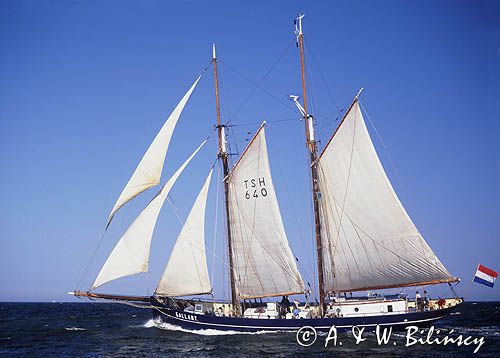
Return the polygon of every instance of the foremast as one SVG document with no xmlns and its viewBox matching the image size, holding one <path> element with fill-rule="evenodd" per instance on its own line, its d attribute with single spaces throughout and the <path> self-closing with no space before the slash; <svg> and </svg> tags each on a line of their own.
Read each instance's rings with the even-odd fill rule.
<svg viewBox="0 0 500 358">
<path fill-rule="evenodd" d="M 230 281 L 231 301 L 234 314 L 239 316 L 239 303 L 236 294 L 235 279 L 235 275 L 233 261 L 233 256 L 231 230 L 231 224 L 229 206 L 229 185 L 228 181 L 229 169 L 228 155 L 225 130 L 226 126 L 221 121 L 219 96 L 218 75 L 216 51 L 215 44 L 213 46 L 213 54 L 212 59 L 214 78 L 215 99 L 217 123 L 218 141 L 218 157 L 221 161 L 223 166 L 225 210 L 226 222 L 226 230 L 228 250 L 229 272 Z"/>
<path fill-rule="evenodd" d="M 298 101 L 298 96 L 291 96 L 303 116 L 305 124 L 306 140 L 306 144 L 308 148 L 310 156 L 310 165 L 312 185 L 312 192 L 314 212 L 315 232 L 316 249 L 317 253 L 318 287 L 318 291 L 320 307 L 320 315 L 322 316 L 325 309 L 325 294 L 322 245 L 319 205 L 319 190 L 317 164 L 318 150 L 314 135 L 314 129 L 313 116 L 308 112 L 306 83 L 305 72 L 304 37 L 302 30 L 302 18 L 306 15 L 300 14 L 295 20 L 295 32 L 300 52 L 301 74 L 303 101 L 303 107 Z"/>
</svg>

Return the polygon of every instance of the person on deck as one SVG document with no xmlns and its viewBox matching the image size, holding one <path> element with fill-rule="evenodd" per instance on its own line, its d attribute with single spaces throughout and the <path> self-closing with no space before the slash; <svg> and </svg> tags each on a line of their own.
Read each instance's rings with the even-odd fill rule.
<svg viewBox="0 0 500 358">
<path fill-rule="evenodd" d="M 445 308 L 446 303 L 446 299 L 442 298 L 440 298 L 437 302 L 439 309 L 441 309 Z"/>
<path fill-rule="evenodd" d="M 300 310 L 299 305 L 300 303 L 296 298 L 293 303 L 292 311 L 293 317 L 293 318 L 298 319 L 299 317 Z"/>
<path fill-rule="evenodd" d="M 429 308 L 430 298 L 427 291 L 425 290 L 424 289 L 424 294 L 423 303 L 424 309 L 428 309 Z"/>
<path fill-rule="evenodd" d="M 288 296 L 283 296 L 281 301 L 280 304 L 280 313 L 282 317 L 285 317 L 286 315 L 289 311 L 290 302 L 288 298 Z"/>
<path fill-rule="evenodd" d="M 420 310 L 421 300 L 421 296 L 419 292 L 420 291 L 416 291 L 415 300 L 415 307 L 418 312 Z"/>
</svg>

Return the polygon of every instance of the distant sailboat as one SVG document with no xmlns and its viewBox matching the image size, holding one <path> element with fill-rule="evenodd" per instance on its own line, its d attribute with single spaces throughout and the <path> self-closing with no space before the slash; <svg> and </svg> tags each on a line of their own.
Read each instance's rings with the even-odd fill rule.
<svg viewBox="0 0 500 358">
<path fill-rule="evenodd" d="M 291 96 L 305 120 L 307 145 L 310 155 L 318 276 L 317 302 L 309 302 L 312 293 L 306 289 L 286 235 L 271 174 L 265 131 L 265 122 L 261 125 L 236 163 L 230 168 L 225 129 L 220 117 L 217 59 L 214 45 L 212 62 L 214 73 L 218 142 L 218 158 L 222 161 L 229 277 L 231 293 L 231 302 L 196 300 L 182 297 L 212 294 L 205 248 L 205 215 L 207 198 L 213 168 L 209 172 L 175 243 L 163 274 L 153 296 L 130 296 L 95 293 L 95 289 L 113 280 L 148 271 L 151 241 L 159 213 L 171 189 L 185 168 L 206 142 L 202 143 L 179 168 L 132 223 L 120 239 L 99 272 L 89 291 L 73 291 L 74 296 L 120 301 L 139 302 L 152 309 L 156 319 L 190 329 L 212 329 L 245 331 L 274 330 L 296 330 L 305 325 L 324 331 L 333 325 L 344 328 L 382 324 L 402 327 L 411 324 L 426 324 L 445 316 L 463 301 L 458 298 L 431 300 L 426 297 L 415 301 L 409 300 L 405 295 L 352 297 L 353 292 L 457 282 L 460 280 L 450 274 L 423 238 L 400 202 L 381 164 L 370 137 L 360 108 L 358 94 L 344 116 L 339 126 L 319 155 L 314 133 L 314 120 L 308 111 L 304 64 L 304 40 L 301 15 L 296 20 L 296 32 L 300 53 L 303 95 L 303 104 L 299 103 L 297 96 Z M 160 130 L 117 200 L 108 218 L 107 227 L 123 205 L 148 189 L 159 184 L 163 165 L 174 130 L 183 110 L 200 79 L 200 75 L 189 89 Z M 292 313 L 285 301 L 261 303 L 263 298 L 306 294 L 306 304 L 296 303 Z"/>
</svg>

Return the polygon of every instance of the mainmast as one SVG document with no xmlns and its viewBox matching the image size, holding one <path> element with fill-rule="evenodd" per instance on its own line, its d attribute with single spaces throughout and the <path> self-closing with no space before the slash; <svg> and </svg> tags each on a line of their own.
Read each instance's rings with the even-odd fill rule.
<svg viewBox="0 0 500 358">
<path fill-rule="evenodd" d="M 214 43 L 213 48 L 213 56 L 212 61 L 214 73 L 214 82 L 216 107 L 218 138 L 218 156 L 222 162 L 223 168 L 224 183 L 225 203 L 226 222 L 228 250 L 230 280 L 231 300 L 234 314 L 238 316 L 239 310 L 239 304 L 236 296 L 235 281 L 235 274 L 234 270 L 231 231 L 231 227 L 229 207 L 229 184 L 228 182 L 229 168 L 227 147 L 225 130 L 226 126 L 221 123 L 219 99 L 218 76 L 216 51 Z"/>
<path fill-rule="evenodd" d="M 308 112 L 305 70 L 304 45 L 304 36 L 302 30 L 302 18 L 306 15 L 300 14 L 295 20 L 295 32 L 300 51 L 301 73 L 303 100 L 303 107 L 298 101 L 298 96 L 290 96 L 303 116 L 305 124 L 306 136 L 306 144 L 310 153 L 310 164 L 312 183 L 313 204 L 314 208 L 315 234 L 317 254 L 318 285 L 320 306 L 320 314 L 322 317 L 325 307 L 325 296 L 324 281 L 323 260 L 322 249 L 321 230 L 319 208 L 319 191 L 317 165 L 317 144 L 314 137 L 314 129 L 313 116 Z"/>
</svg>

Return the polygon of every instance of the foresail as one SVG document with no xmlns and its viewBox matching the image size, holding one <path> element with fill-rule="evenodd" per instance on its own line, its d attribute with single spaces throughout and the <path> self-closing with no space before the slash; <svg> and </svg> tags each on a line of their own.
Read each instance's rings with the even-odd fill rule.
<svg viewBox="0 0 500 358">
<path fill-rule="evenodd" d="M 304 284 L 297 267 L 295 259 L 287 240 L 273 184 L 268 158 L 264 126 L 263 124 L 227 178 L 229 182 L 229 206 L 233 261 L 235 276 L 237 296 L 240 299 L 301 293 L 304 291 Z"/>
<path fill-rule="evenodd" d="M 425 241 L 403 207 L 391 185 L 378 157 L 368 132 L 357 99 L 347 115 L 319 158 L 318 163 L 323 261 L 326 290 L 337 292 L 376 289 L 455 281 Z"/>
<path fill-rule="evenodd" d="M 109 256 L 107 260 L 101 269 L 91 289 L 92 290 L 110 281 L 123 277 L 148 271 L 150 247 L 153 233 L 159 213 L 169 192 L 184 169 L 206 142 L 206 139 L 179 168 L 155 197 L 138 216 L 123 235 Z"/>
<path fill-rule="evenodd" d="M 156 294 L 167 296 L 182 296 L 204 294 L 211 292 L 211 286 L 209 278 L 208 271 L 205 248 L 205 235 L 204 235 L 206 203 L 210 181 L 212 174 L 211 170 L 191 210 L 179 235 L 173 249 L 167 265 L 156 290 Z"/>
<path fill-rule="evenodd" d="M 117 211 L 126 203 L 144 191 L 159 184 L 166 155 L 173 132 L 180 116 L 185 106 L 201 77 L 200 75 L 178 104 L 156 136 L 135 170 L 130 179 L 117 200 L 108 218 L 107 226 Z"/>
</svg>

